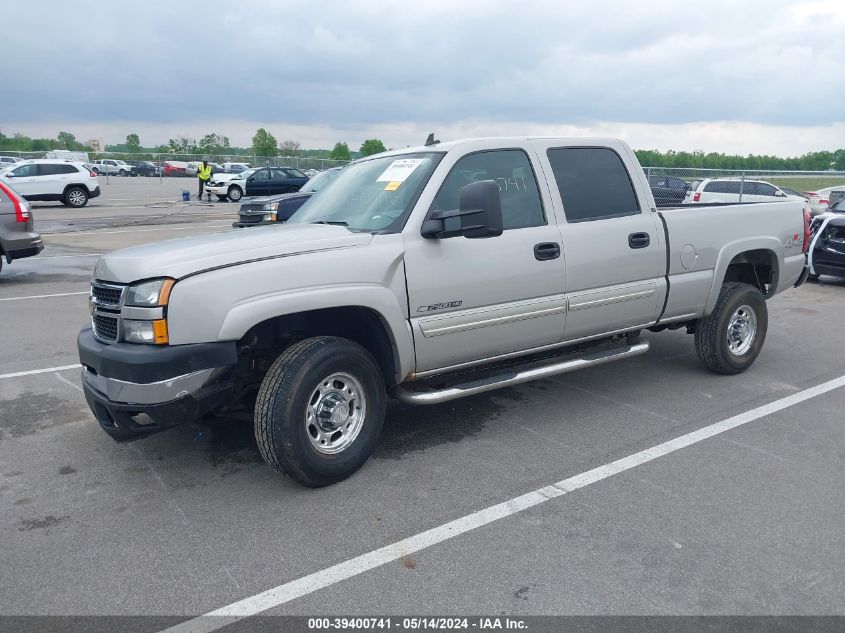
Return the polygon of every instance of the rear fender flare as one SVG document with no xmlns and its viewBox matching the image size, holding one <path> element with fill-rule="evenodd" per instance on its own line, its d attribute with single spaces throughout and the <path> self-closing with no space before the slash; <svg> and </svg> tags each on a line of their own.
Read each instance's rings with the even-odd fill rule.
<svg viewBox="0 0 845 633">
<path fill-rule="evenodd" d="M 775 237 L 756 237 L 734 241 L 723 246 L 718 255 L 714 271 L 712 286 L 704 310 L 704 316 L 711 314 L 717 302 L 726 274 L 728 267 L 733 259 L 739 254 L 750 251 L 761 250 L 770 251 L 773 267 L 773 277 L 776 281 L 779 276 L 779 264 L 784 256 L 784 245 Z M 776 287 L 772 293 L 776 292 Z"/>
</svg>

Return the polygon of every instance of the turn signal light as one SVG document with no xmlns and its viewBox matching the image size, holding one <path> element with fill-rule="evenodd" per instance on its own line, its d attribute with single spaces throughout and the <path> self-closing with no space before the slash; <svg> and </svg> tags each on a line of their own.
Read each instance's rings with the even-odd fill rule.
<svg viewBox="0 0 845 633">
<path fill-rule="evenodd" d="M 154 320 L 153 324 L 154 344 L 168 344 L 169 340 L 167 325 L 166 319 Z"/>
</svg>

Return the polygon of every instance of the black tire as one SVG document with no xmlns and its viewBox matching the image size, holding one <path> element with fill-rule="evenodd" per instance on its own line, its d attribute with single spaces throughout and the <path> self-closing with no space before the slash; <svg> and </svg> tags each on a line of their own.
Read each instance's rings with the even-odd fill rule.
<svg viewBox="0 0 845 633">
<path fill-rule="evenodd" d="M 243 196 L 243 192 L 240 187 L 236 186 L 231 186 L 228 190 L 227 195 L 228 199 L 232 202 L 238 202 Z"/>
<path fill-rule="evenodd" d="M 699 320 L 696 325 L 695 340 L 696 351 L 699 359 L 707 368 L 716 373 L 728 375 L 741 373 L 753 364 L 761 350 L 767 333 L 768 319 L 766 302 L 760 290 L 750 284 L 735 282 L 730 282 L 723 285 L 714 310 L 710 315 Z M 729 335 L 729 323 L 737 314 L 738 337 L 747 341 L 744 345 L 738 345 L 736 351 L 732 351 L 731 346 L 732 339 Z M 754 321 L 754 333 L 750 334 L 750 328 L 744 329 L 741 325 L 743 319 L 749 321 L 752 316 Z"/>
<path fill-rule="evenodd" d="M 218 200 L 222 202 L 228 200 L 228 196 L 226 195 L 217 195 Z"/>
<path fill-rule="evenodd" d="M 71 186 L 66 189 L 63 199 L 63 204 L 75 208 L 85 207 L 89 199 L 88 191 L 84 187 L 78 186 Z"/>
<path fill-rule="evenodd" d="M 335 483 L 348 477 L 364 464 L 375 446 L 383 426 L 386 402 L 385 382 L 377 363 L 366 349 L 353 341 L 337 337 L 319 336 L 298 342 L 284 351 L 273 364 L 263 380 L 257 396 L 254 419 L 256 440 L 262 456 L 275 470 L 308 487 L 321 487 Z M 363 398 L 350 400 L 344 411 L 358 410 L 362 418 L 357 431 L 339 452 L 327 454 L 315 447 L 320 441 L 306 417 L 311 407 L 317 407 L 332 396 L 329 384 L 320 382 L 342 373 L 358 382 Z M 353 417 L 342 418 L 340 427 Z M 328 423 L 335 423 L 332 416 Z"/>
</svg>

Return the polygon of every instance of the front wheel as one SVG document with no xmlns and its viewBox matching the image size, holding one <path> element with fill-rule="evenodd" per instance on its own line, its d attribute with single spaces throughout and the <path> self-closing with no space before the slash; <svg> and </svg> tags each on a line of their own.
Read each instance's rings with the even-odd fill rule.
<svg viewBox="0 0 845 633">
<path fill-rule="evenodd" d="M 335 483 L 348 477 L 364 464 L 374 448 L 382 429 L 386 404 L 386 393 L 384 379 L 376 362 L 367 350 L 355 342 L 338 337 L 320 336 L 303 340 L 284 351 L 271 366 L 260 387 L 255 408 L 255 435 L 262 456 L 274 469 L 308 487 L 320 487 Z"/>
<path fill-rule="evenodd" d="M 121 169 L 120 171 L 119 169 L 118 175 L 122 177 L 126 177 L 127 176 L 127 172 L 126 171 Z"/>
<path fill-rule="evenodd" d="M 723 285 L 714 310 L 710 315 L 698 321 L 695 334 L 695 345 L 698 358 L 707 368 L 716 373 L 729 375 L 743 372 L 754 363 L 762 348 L 767 333 L 768 319 L 766 302 L 760 290 L 746 283 L 730 282 Z"/>
<path fill-rule="evenodd" d="M 231 186 L 228 190 L 228 197 L 230 201 L 235 202 L 239 201 L 243 195 L 241 188 L 237 186 Z"/>
</svg>

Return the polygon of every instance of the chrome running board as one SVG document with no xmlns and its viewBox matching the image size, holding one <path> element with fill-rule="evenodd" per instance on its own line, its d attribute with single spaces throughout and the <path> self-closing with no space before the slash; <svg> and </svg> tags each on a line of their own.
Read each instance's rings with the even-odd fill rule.
<svg viewBox="0 0 845 633">
<path fill-rule="evenodd" d="M 577 357 L 540 366 L 521 370 L 517 367 L 503 369 L 500 373 L 480 379 L 454 385 L 441 389 L 424 390 L 416 391 L 402 385 L 393 388 L 392 395 L 404 403 L 413 404 L 437 404 L 460 398 L 556 375 L 595 366 L 645 353 L 651 348 L 648 342 L 639 342 L 618 348 L 589 353 Z"/>
</svg>

